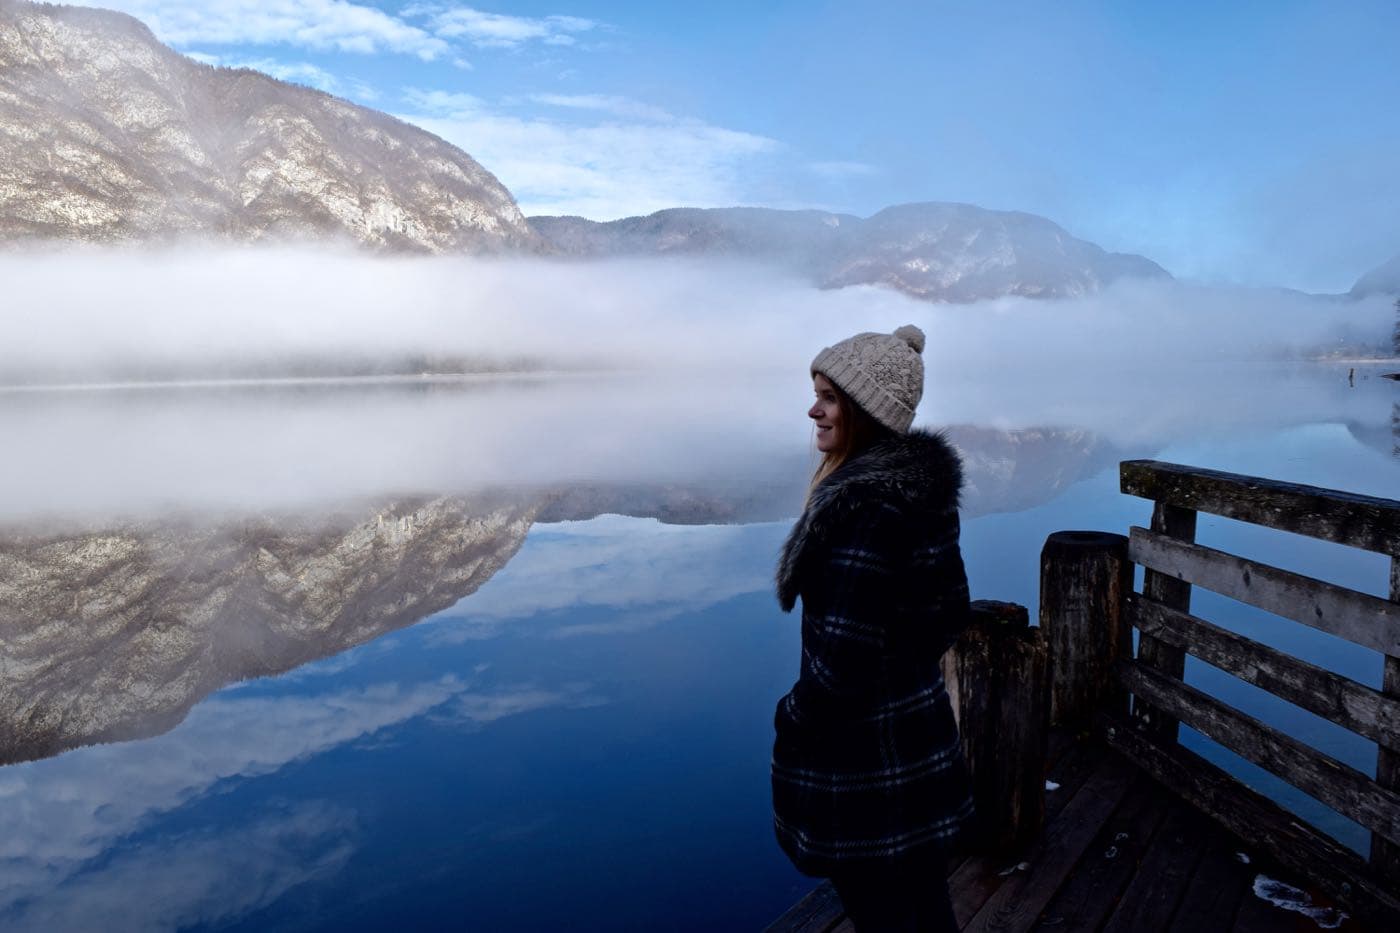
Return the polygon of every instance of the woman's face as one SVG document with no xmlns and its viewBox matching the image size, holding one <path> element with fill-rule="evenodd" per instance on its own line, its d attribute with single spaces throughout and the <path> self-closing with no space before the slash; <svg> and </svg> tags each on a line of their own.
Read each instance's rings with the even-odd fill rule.
<svg viewBox="0 0 1400 933">
<path fill-rule="evenodd" d="M 813 376 L 814 390 L 816 401 L 808 411 L 808 415 L 814 422 L 816 430 L 816 448 L 823 453 L 836 449 L 839 445 L 844 427 L 842 423 L 841 410 L 836 389 L 824 375 L 818 373 Z"/>
</svg>

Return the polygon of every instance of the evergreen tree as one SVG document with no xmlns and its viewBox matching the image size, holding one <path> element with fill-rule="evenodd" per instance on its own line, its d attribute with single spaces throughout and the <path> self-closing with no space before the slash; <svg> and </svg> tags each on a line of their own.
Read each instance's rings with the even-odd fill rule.
<svg viewBox="0 0 1400 933">
<path fill-rule="evenodd" d="M 1396 319 L 1392 337 L 1392 351 L 1395 356 L 1400 357 L 1400 298 L 1397 298 L 1395 302 Z"/>
</svg>

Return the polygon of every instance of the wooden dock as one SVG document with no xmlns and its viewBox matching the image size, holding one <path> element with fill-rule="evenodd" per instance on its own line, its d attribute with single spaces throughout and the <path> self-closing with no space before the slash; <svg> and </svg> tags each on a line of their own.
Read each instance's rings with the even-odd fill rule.
<svg viewBox="0 0 1400 933">
<path fill-rule="evenodd" d="M 1024 609 L 1005 603 L 977 603 L 971 628 L 943 661 L 973 783 L 979 820 L 966 835 L 978 851 L 950 863 L 949 888 L 960 929 L 975 931 L 1395 930 L 1400 929 L 1400 502 L 1150 461 L 1121 464 L 1122 492 L 1154 500 L 1152 525 L 1129 533 L 1061 532 L 1051 535 L 1042 554 L 1040 625 L 1029 629 Z M 1389 555 L 1389 599 L 1372 596 L 1200 545 L 1195 540 L 1198 511 Z M 1254 641 L 1190 613 L 1192 587 L 1202 587 L 1374 651 L 1378 689 Z M 1360 771 L 1184 682 L 1184 660 L 1189 654 L 1376 743 L 1375 771 Z M 1364 858 L 1177 742 L 1182 723 L 1287 781 L 1371 831 L 1370 858 Z M 768 929 L 809 933 L 853 930 L 830 884 L 823 884 Z M 1280 908 L 1256 894 L 1261 876 L 1306 891 L 1313 914 Z M 1133 592 L 1134 566 L 1144 569 L 1141 592 Z"/>
<path fill-rule="evenodd" d="M 1060 786 L 1046 795 L 1046 825 L 1041 839 L 1022 857 L 965 856 L 950 860 L 949 885 L 956 917 L 964 931 L 1054 931 L 1112 931 L 1116 933 L 1255 933 L 1259 931 L 1319 931 L 1316 920 L 1277 907 L 1253 894 L 1254 880 L 1260 875 L 1300 887 L 1305 885 L 1153 780 L 1148 775 L 1102 743 L 1089 740 L 1074 742 L 1061 733 L 1053 737 L 1049 780 Z M 768 933 L 854 933 L 834 891 L 826 881 L 771 925 Z M 1349 917 L 1335 929 L 1357 933 L 1371 928 Z M 1314 905 L 1323 911 L 1334 905 L 1312 892 Z"/>
</svg>

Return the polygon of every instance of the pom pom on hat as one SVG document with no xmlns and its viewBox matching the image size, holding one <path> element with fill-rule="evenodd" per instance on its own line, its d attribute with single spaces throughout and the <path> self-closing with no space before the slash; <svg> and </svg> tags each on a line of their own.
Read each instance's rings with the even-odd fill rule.
<svg viewBox="0 0 1400 933">
<path fill-rule="evenodd" d="M 823 374 L 863 410 L 880 423 L 898 433 L 907 433 L 912 422 L 915 409 L 922 396 L 924 373 L 921 355 L 925 342 L 925 334 L 915 325 L 904 325 L 891 334 L 861 333 L 823 349 L 813 361 L 810 372 Z"/>
<path fill-rule="evenodd" d="M 907 324 L 896 329 L 892 335 L 903 340 L 917 353 L 922 354 L 925 344 L 925 333 L 915 325 Z"/>
</svg>

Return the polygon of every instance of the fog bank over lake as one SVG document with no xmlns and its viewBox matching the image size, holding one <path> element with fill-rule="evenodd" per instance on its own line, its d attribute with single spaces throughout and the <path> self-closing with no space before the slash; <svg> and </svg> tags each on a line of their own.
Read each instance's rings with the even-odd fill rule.
<svg viewBox="0 0 1400 933">
<path fill-rule="evenodd" d="M 0 423 L 9 455 L 0 461 L 0 520 L 199 509 L 287 508 L 349 498 L 469 492 L 485 486 L 563 486 L 656 483 L 762 490 L 811 468 L 807 365 L 818 348 L 861 328 L 887 331 L 910 321 L 927 331 L 925 394 L 919 425 L 966 425 L 999 431 L 1082 431 L 1119 451 L 1148 452 L 1181 436 L 1318 421 L 1353 423 L 1375 437 L 1388 432 L 1391 394 L 1365 365 L 1354 389 L 1335 365 L 1275 362 L 1280 354 L 1380 341 L 1390 322 L 1387 301 L 1346 302 L 1285 292 L 1135 283 L 1076 300 L 1005 299 L 969 305 L 932 305 L 871 286 L 822 292 L 753 265 L 664 260 L 587 263 L 541 260 L 397 259 L 306 248 L 142 253 L 86 249 L 0 258 L 12 299 L 0 318 L 0 371 L 13 385 L 0 393 Z M 90 384 L 147 374 L 191 380 L 272 374 L 310 364 L 316 373 L 380 371 L 443 363 L 522 372 L 376 382 L 95 388 Z"/>
<path fill-rule="evenodd" d="M 1136 369 L 1145 361 L 1244 359 L 1309 352 L 1346 342 L 1384 344 L 1392 315 L 1385 298 L 1345 301 L 1293 292 L 1130 280 L 1098 293 L 1071 300 L 994 299 L 967 305 L 932 305 L 886 289 L 864 286 L 822 291 L 756 264 L 686 259 L 579 261 L 529 259 L 393 258 L 307 247 L 147 251 L 80 249 L 8 254 L 0 262 L 10 301 L 0 320 L 0 376 L 95 381 L 107 373 L 181 367 L 190 375 L 251 366 L 262 371 L 282 360 L 358 361 L 429 355 L 505 361 L 526 359 L 575 366 L 693 367 L 708 370 L 803 366 L 818 347 L 858 329 L 887 329 L 912 321 L 928 331 L 928 363 L 937 368 L 1054 371 L 1068 363 Z"/>
</svg>

